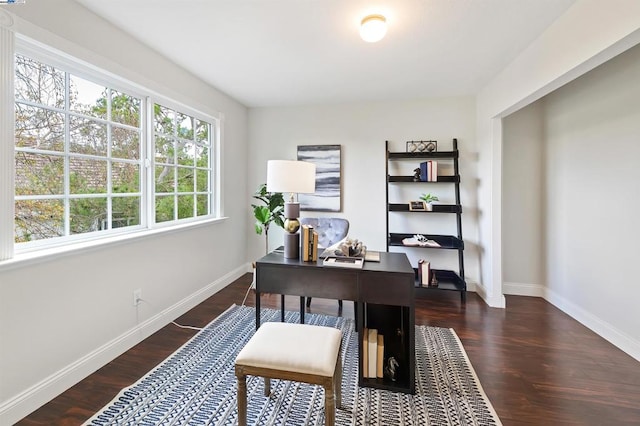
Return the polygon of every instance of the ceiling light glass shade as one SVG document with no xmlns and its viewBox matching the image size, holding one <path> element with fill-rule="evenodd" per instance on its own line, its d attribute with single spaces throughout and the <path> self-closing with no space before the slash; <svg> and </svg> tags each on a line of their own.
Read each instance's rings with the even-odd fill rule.
<svg viewBox="0 0 640 426">
<path fill-rule="evenodd" d="M 360 34 L 362 39 L 367 42 L 376 42 L 382 39 L 385 35 L 387 30 L 386 23 L 386 18 L 381 15 L 369 15 L 361 20 Z"/>
<path fill-rule="evenodd" d="M 283 160 L 269 160 L 267 164 L 267 191 L 272 192 L 307 193 L 315 193 L 315 188 L 316 167 L 313 163 L 301 161 Z"/>
</svg>

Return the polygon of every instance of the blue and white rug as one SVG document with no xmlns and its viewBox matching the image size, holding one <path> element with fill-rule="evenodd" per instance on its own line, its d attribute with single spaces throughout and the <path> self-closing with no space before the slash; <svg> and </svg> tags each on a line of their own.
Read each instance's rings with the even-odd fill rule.
<svg viewBox="0 0 640 426">
<path fill-rule="evenodd" d="M 237 425 L 235 356 L 255 332 L 255 308 L 234 305 L 213 321 L 172 355 L 136 383 L 120 392 L 116 398 L 84 424 L 93 426 L 116 425 Z M 342 408 L 336 412 L 336 425 L 501 425 L 500 421 L 484 392 L 457 336 L 452 329 L 417 326 L 415 331 L 416 371 L 416 395 L 411 395 L 358 387 L 358 339 L 353 320 L 317 314 L 306 314 L 305 323 L 336 327 L 343 331 L 342 355 L 343 359 Z M 272 379 L 272 397 L 263 396 L 263 379 L 251 377 L 247 380 L 248 404 L 248 425 L 324 425 L 324 392 L 323 387 Z M 262 309 L 262 321 L 280 321 L 280 310 Z M 299 322 L 299 312 L 286 312 L 286 322 Z"/>
</svg>

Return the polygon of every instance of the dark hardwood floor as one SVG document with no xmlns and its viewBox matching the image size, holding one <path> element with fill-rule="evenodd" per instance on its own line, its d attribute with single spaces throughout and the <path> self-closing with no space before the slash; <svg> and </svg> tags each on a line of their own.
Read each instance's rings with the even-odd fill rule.
<svg viewBox="0 0 640 426">
<path fill-rule="evenodd" d="M 466 305 L 461 306 L 458 293 L 434 292 L 432 297 L 416 300 L 416 324 L 453 328 L 460 338 L 488 397 L 505 425 L 603 425 L 640 424 L 640 363 L 618 349 L 542 299 L 507 295 L 507 309 L 491 309 L 474 293 L 469 293 Z M 170 324 L 20 421 L 18 425 L 79 425 L 106 404 L 123 388 L 131 384 L 164 359 L 195 334 L 194 330 L 182 329 Z M 240 304 L 250 281 L 250 275 L 246 275 L 179 318 L 177 322 L 202 328 L 232 304 Z M 314 299 L 310 312 L 337 315 L 337 301 Z M 261 299 L 262 307 L 278 307 L 280 297 L 268 294 Z M 298 298 L 287 298 L 286 307 L 291 310 L 299 309 Z M 343 316 L 353 317 L 353 303 L 344 302 Z M 253 292 L 246 303 L 254 306 Z"/>
</svg>

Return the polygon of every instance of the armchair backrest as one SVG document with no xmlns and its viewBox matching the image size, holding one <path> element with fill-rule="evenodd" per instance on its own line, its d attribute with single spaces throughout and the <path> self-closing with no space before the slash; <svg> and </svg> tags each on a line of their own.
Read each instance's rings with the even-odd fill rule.
<svg viewBox="0 0 640 426">
<path fill-rule="evenodd" d="M 319 245 L 325 248 L 329 247 L 343 239 L 348 235 L 349 227 L 349 221 L 341 218 L 319 218 L 301 217 L 299 220 L 302 225 L 311 225 L 318 234 Z"/>
</svg>

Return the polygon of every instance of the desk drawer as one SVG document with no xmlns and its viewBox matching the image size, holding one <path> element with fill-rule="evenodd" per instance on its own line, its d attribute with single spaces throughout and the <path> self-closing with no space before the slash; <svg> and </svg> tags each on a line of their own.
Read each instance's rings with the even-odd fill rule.
<svg viewBox="0 0 640 426">
<path fill-rule="evenodd" d="M 360 301 L 367 303 L 402 306 L 413 306 L 414 302 L 414 280 L 412 274 L 383 273 L 379 272 L 370 272 L 363 271 L 360 277 L 359 286 Z"/>
<path fill-rule="evenodd" d="M 258 271 L 258 285 L 261 292 L 301 296 L 348 300 L 357 300 L 357 272 L 338 268 L 317 268 L 301 266 L 297 267 L 285 267 L 266 265 L 260 265 Z"/>
</svg>

